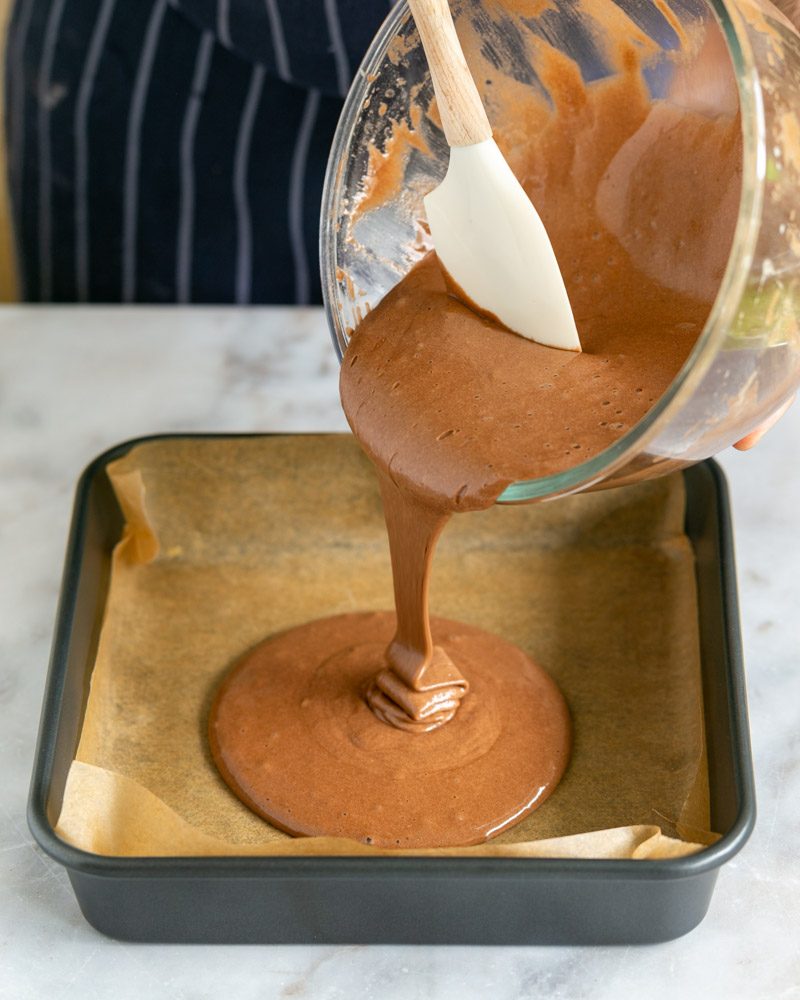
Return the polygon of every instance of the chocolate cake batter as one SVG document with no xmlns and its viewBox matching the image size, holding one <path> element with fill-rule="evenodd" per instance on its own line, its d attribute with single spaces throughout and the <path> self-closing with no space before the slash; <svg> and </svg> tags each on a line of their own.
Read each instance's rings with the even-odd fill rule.
<svg viewBox="0 0 800 1000">
<path fill-rule="evenodd" d="M 480 842 L 521 819 L 549 796 L 567 765 L 570 741 L 568 710 L 554 684 L 520 649 L 467 625 L 428 620 L 428 587 L 433 549 L 451 513 L 485 509 L 512 482 L 561 472 L 602 451 L 640 420 L 676 376 L 701 331 L 721 278 L 735 226 L 741 158 L 737 116 L 711 117 L 648 99 L 636 67 L 606 83 L 585 87 L 571 62 L 563 60 L 560 88 L 547 81 L 557 100 L 556 129 L 569 117 L 572 137 L 555 144 L 544 127 L 532 161 L 514 164 L 548 228 L 573 306 L 584 352 L 576 355 L 522 340 L 452 297 L 433 253 L 402 280 L 355 330 L 341 366 L 341 398 L 350 426 L 379 473 L 394 573 L 396 618 L 387 614 L 348 615 L 303 626 L 263 643 L 231 674 L 219 694 L 211 718 L 212 750 L 224 777 L 249 806 L 289 833 L 337 834 L 385 846 L 447 846 Z M 498 581 L 465 581 L 465 586 L 498 585 Z M 542 146 L 550 152 L 545 169 L 540 163 Z"/>
<path fill-rule="evenodd" d="M 211 734 L 212 751 L 224 777 L 248 806 L 281 829 L 294 834 L 343 836 L 384 847 L 446 846 L 483 842 L 524 817 L 552 791 L 567 762 L 569 723 L 566 707 L 555 683 L 516 646 L 473 626 L 435 618 L 432 624 L 438 648 L 446 649 L 469 679 L 470 689 L 452 721 L 420 736 L 377 719 L 363 697 L 381 664 L 396 625 L 394 613 L 367 612 L 318 620 L 271 638 L 259 646 L 229 675 L 217 697 Z"/>
</svg>

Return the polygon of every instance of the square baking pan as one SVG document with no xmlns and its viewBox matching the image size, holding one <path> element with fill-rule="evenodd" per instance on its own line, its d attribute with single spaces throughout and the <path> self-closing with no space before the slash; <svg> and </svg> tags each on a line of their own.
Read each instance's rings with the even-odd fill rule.
<svg viewBox="0 0 800 1000">
<path fill-rule="evenodd" d="M 720 867 L 740 850 L 754 826 L 755 806 L 728 496 L 722 471 L 710 460 L 684 471 L 687 501 L 685 529 L 695 553 L 712 828 L 722 835 L 714 845 L 690 856 L 658 861 L 471 857 L 108 857 L 82 851 L 61 840 L 53 831 L 61 808 L 66 779 L 78 743 L 107 591 L 111 554 L 124 522 L 104 469 L 141 441 L 131 441 L 102 454 L 87 468 L 78 485 L 34 767 L 28 814 L 29 826 L 42 849 L 66 868 L 82 912 L 92 926 L 113 937 L 144 942 L 311 943 L 597 944 L 658 942 L 678 937 L 695 927 L 706 913 Z"/>
</svg>

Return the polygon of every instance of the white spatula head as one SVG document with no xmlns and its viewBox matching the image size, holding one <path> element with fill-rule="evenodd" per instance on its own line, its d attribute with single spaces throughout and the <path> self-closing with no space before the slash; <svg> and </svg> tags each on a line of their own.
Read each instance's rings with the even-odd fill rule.
<svg viewBox="0 0 800 1000">
<path fill-rule="evenodd" d="M 492 138 L 471 145 L 451 147 L 448 171 L 441 184 L 423 199 L 436 253 L 457 288 L 462 291 L 469 304 L 495 317 L 511 331 L 547 346 L 579 352 L 582 348 L 559 266 L 543 222 Z"/>
</svg>

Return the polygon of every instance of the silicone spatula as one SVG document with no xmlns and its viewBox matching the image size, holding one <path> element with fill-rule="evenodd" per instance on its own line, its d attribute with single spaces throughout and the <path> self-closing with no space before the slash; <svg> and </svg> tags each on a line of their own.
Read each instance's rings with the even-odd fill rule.
<svg viewBox="0 0 800 1000">
<path fill-rule="evenodd" d="M 479 312 L 488 313 L 517 334 L 551 347 L 579 351 L 581 347 L 571 307 L 552 245 L 541 219 L 493 139 L 491 127 L 456 34 L 448 0 L 408 0 L 427 57 L 445 136 L 450 147 L 449 167 L 443 182 L 423 199 L 436 253 L 457 295 Z"/>
</svg>

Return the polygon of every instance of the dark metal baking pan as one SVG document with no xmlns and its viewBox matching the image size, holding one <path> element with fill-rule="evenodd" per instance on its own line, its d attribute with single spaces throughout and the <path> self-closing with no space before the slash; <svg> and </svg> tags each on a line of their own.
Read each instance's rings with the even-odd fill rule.
<svg viewBox="0 0 800 1000">
<path fill-rule="evenodd" d="M 695 549 L 712 820 L 722 839 L 696 855 L 660 861 L 497 858 L 231 857 L 143 858 L 99 856 L 76 849 L 54 835 L 67 774 L 77 746 L 107 587 L 111 549 L 120 536 L 122 518 L 105 472 L 106 465 L 139 442 L 127 442 L 104 454 L 89 466 L 78 485 L 30 795 L 28 821 L 39 846 L 66 868 L 85 918 L 100 931 L 120 939 L 156 942 L 566 944 L 658 942 L 678 937 L 695 927 L 706 913 L 720 868 L 740 850 L 754 827 L 755 807 L 729 508 L 724 476 L 711 460 L 684 471 L 687 493 L 686 531 Z"/>
</svg>

